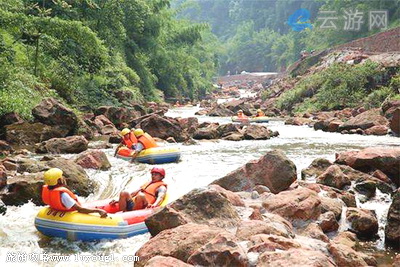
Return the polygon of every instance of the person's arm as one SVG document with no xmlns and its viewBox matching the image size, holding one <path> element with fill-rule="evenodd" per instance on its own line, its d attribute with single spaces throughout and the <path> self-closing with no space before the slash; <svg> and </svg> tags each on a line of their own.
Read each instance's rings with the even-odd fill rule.
<svg viewBox="0 0 400 267">
<path fill-rule="evenodd" d="M 148 208 L 153 208 L 157 207 L 164 201 L 166 194 L 167 188 L 164 186 L 160 186 L 157 191 L 157 197 L 156 201 L 152 204 L 150 204 L 149 203 Z"/>
<path fill-rule="evenodd" d="M 134 197 L 142 190 L 140 189 L 137 190 L 131 193 L 131 197 Z"/>
<path fill-rule="evenodd" d="M 107 212 L 103 210 L 99 209 L 95 209 L 85 208 L 81 206 L 77 203 L 73 206 L 78 212 L 86 214 L 93 213 L 99 213 L 101 218 L 103 218 L 107 217 Z"/>
<path fill-rule="evenodd" d="M 144 147 L 142 143 L 138 142 L 137 144 L 134 152 L 132 156 L 131 154 L 131 158 L 130 162 L 133 163 L 138 154 L 144 149 Z"/>
</svg>

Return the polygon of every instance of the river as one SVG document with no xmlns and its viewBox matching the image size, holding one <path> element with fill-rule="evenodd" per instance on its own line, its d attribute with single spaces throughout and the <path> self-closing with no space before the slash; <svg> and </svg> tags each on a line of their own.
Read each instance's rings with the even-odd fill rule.
<svg viewBox="0 0 400 267">
<path fill-rule="evenodd" d="M 252 159 L 256 159 L 272 149 L 281 149 L 296 165 L 299 176 L 302 169 L 307 167 L 314 159 L 320 157 L 334 160 L 336 152 L 373 146 L 400 146 L 399 139 L 391 136 L 374 136 L 346 135 L 316 131 L 306 126 L 299 126 L 285 125 L 282 120 L 273 120 L 266 124 L 271 129 L 280 133 L 279 137 L 260 141 L 201 141 L 197 144 L 187 146 L 178 144 L 182 152 L 182 162 L 163 165 L 167 173 L 165 181 L 169 184 L 171 197 L 176 199 L 194 188 L 205 186 L 214 180 L 221 177 Z M 83 256 L 112 255 L 111 261 L 113 266 L 132 266 L 132 257 L 137 249 L 149 239 L 150 235 L 145 234 L 126 239 L 109 241 L 87 242 L 72 242 L 56 238 L 51 239 L 43 236 L 37 232 L 33 224 L 34 218 L 40 207 L 30 202 L 20 207 L 9 207 L 6 214 L 0 216 L 0 264 L 11 259 L 10 253 L 26 253 L 27 257 L 26 262 L 14 263 L 7 262 L 7 266 L 25 266 L 29 265 L 52 266 L 105 266 L 111 264 L 103 262 L 101 258 L 96 258 L 87 262 L 75 262 L 76 257 L 82 260 Z M 105 149 L 112 166 L 108 171 L 87 170 L 90 178 L 98 182 L 99 186 L 95 194 L 89 196 L 86 200 L 115 197 L 116 198 L 121 190 L 132 191 L 150 178 L 149 171 L 153 166 L 142 164 L 131 164 L 127 162 L 113 157 L 113 149 Z M 380 232 L 381 238 L 374 243 L 375 247 L 384 253 L 383 234 L 382 230 L 389 204 L 388 196 L 379 193 L 375 199 L 361 205 L 365 207 L 373 207 L 379 209 Z M 199 108 L 197 107 L 183 107 L 169 110 L 166 115 L 173 117 L 191 117 Z M 37 253 L 51 255 L 55 254 L 72 255 L 67 261 L 53 261 L 45 262 L 43 257 L 38 263 L 34 257 Z M 200 122 L 207 121 L 223 123 L 229 123 L 231 118 L 196 116 Z M 75 155 L 62 155 L 69 158 Z"/>
</svg>

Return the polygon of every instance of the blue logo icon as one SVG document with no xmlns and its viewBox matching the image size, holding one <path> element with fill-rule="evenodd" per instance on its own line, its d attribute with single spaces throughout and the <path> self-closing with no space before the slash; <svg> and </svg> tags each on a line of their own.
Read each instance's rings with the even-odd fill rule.
<svg viewBox="0 0 400 267">
<path fill-rule="evenodd" d="M 312 29 L 312 25 L 309 23 L 306 22 L 309 21 L 310 17 L 310 13 L 309 10 L 305 9 L 298 9 L 290 16 L 287 23 L 294 31 L 299 32 L 308 28 Z"/>
</svg>

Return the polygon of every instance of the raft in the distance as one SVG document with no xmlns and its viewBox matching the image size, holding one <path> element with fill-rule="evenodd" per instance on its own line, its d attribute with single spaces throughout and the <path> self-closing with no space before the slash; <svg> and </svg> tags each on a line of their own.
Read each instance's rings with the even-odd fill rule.
<svg viewBox="0 0 400 267">
<path fill-rule="evenodd" d="M 107 199 L 83 204 L 84 207 L 91 208 L 100 208 L 108 212 L 108 217 L 102 218 L 97 214 L 85 214 L 74 211 L 65 212 L 54 210 L 49 207 L 46 207 L 40 210 L 35 219 L 35 226 L 39 232 L 50 237 L 58 237 L 71 240 L 93 241 L 103 239 L 116 239 L 125 238 L 148 232 L 148 229 L 145 224 L 144 220 L 153 213 L 155 209 L 147 209 L 115 213 L 119 211 L 118 203 L 109 206 L 109 202 L 113 199 Z M 168 201 L 168 194 L 167 196 L 160 206 L 164 206 Z"/>
<path fill-rule="evenodd" d="M 149 164 L 159 164 L 170 163 L 179 161 L 181 154 L 179 147 L 172 147 L 166 146 L 164 147 L 157 147 L 146 149 L 140 152 L 136 158 L 137 162 Z M 134 151 L 126 147 L 123 147 L 118 150 L 117 155 L 118 158 L 121 158 L 126 160 L 130 160 L 132 155 Z"/>
<path fill-rule="evenodd" d="M 268 117 L 263 116 L 261 117 L 253 117 L 239 118 L 236 116 L 235 116 L 231 118 L 233 122 L 249 123 L 268 123 L 269 121 Z"/>
</svg>

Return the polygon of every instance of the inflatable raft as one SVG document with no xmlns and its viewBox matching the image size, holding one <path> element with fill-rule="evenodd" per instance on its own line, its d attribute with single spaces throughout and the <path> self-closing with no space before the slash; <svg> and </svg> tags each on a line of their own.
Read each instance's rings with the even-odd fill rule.
<svg viewBox="0 0 400 267">
<path fill-rule="evenodd" d="M 231 118 L 233 122 L 249 123 L 265 123 L 269 122 L 269 121 L 268 117 L 262 116 L 264 117 L 255 117 L 239 118 L 236 116 L 235 116 Z"/>
<path fill-rule="evenodd" d="M 166 146 L 164 147 L 157 147 L 144 150 L 140 152 L 136 158 L 136 162 L 151 164 L 160 164 L 176 162 L 180 159 L 181 153 L 179 147 L 172 147 Z M 126 160 L 130 160 L 131 156 L 134 152 L 133 150 L 126 147 L 123 147 L 118 150 L 117 155 L 118 158 L 121 158 Z"/>
<path fill-rule="evenodd" d="M 153 213 L 155 209 L 146 209 L 134 211 L 115 213 L 119 211 L 118 203 L 114 205 L 108 205 L 112 199 L 107 199 L 83 204 L 84 207 L 91 208 L 100 208 L 108 212 L 108 217 L 102 218 L 97 214 L 85 214 L 75 211 L 65 212 L 54 210 L 49 207 L 46 207 L 40 210 L 35 219 L 35 226 L 39 232 L 47 236 L 65 238 L 63 239 L 74 240 L 91 241 L 103 239 L 115 239 L 124 238 L 148 232 L 148 230 L 144 222 L 147 217 Z M 167 196 L 160 206 L 165 206 L 168 202 L 168 193 Z"/>
</svg>

